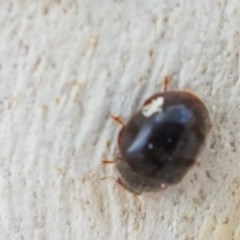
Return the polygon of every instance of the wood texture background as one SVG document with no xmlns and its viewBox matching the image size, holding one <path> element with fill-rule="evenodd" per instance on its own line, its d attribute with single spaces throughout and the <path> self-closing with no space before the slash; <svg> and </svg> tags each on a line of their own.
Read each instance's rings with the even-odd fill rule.
<svg viewBox="0 0 240 240">
<path fill-rule="evenodd" d="M 199 1 L 181 0 L 117 0 L 7 1 L 1 0 L 0 5 L 0 223 L 0 238 L 4 240 L 36 239 L 127 240 L 213 240 L 240 240 L 240 126 L 239 122 L 240 100 L 239 57 L 240 35 L 240 0 L 203 0 Z M 101 164 L 101 159 L 113 159 L 117 152 L 116 138 L 120 128 L 109 117 L 111 113 L 120 115 L 127 120 L 146 98 L 162 89 L 162 78 L 167 75 L 171 78 L 170 89 L 187 89 L 195 92 L 202 97 L 209 110 L 213 125 L 206 147 L 200 157 L 200 166 L 192 169 L 180 184 L 158 193 L 143 194 L 138 199 L 118 185 L 111 178 L 101 182 L 101 177 L 117 175 L 113 165 L 105 166 Z"/>
</svg>

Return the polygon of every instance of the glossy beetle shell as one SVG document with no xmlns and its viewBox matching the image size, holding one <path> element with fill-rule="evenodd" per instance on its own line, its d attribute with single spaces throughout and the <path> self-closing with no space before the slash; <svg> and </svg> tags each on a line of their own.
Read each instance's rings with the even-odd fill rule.
<svg viewBox="0 0 240 240">
<path fill-rule="evenodd" d="M 207 110 L 201 100 L 195 95 L 189 92 L 179 91 L 172 91 L 170 92 L 164 92 L 153 96 L 146 101 L 143 106 L 120 131 L 118 140 L 120 152 L 120 156 L 117 161 L 117 168 L 120 174 L 120 181 L 128 190 L 138 193 L 146 191 L 156 191 L 168 185 L 178 183 L 185 175 L 189 169 L 195 162 L 198 155 L 204 143 L 210 128 L 210 122 Z"/>
</svg>

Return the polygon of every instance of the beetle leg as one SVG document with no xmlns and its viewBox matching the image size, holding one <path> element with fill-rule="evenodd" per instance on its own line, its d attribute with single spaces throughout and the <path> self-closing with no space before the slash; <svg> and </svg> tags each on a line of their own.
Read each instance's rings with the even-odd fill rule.
<svg viewBox="0 0 240 240">
<path fill-rule="evenodd" d="M 163 91 L 166 92 L 168 91 L 169 82 L 169 80 L 168 76 L 165 76 L 163 84 L 164 89 L 163 87 Z"/>
<path fill-rule="evenodd" d="M 102 164 L 115 164 L 117 162 L 114 160 L 102 160 Z"/>
<path fill-rule="evenodd" d="M 111 115 L 111 118 L 117 123 L 124 127 L 125 125 L 125 124 L 121 117 L 117 115 L 115 116 L 116 115 Z"/>
</svg>

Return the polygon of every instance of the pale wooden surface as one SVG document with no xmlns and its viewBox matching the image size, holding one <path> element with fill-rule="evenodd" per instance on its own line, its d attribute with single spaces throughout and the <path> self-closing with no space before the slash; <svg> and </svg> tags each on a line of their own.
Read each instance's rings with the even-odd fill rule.
<svg viewBox="0 0 240 240">
<path fill-rule="evenodd" d="M 207 239 L 240 240 L 240 163 L 239 159 L 240 129 L 239 119 L 240 105 L 239 50 L 240 2 L 236 0 L 166 1 L 153 0 L 127 1 L 88 0 L 78 1 L 2 1 L 0 3 L 0 195 L 0 239 L 30 239 L 132 240 L 176 240 Z M 116 137 L 120 128 L 108 118 L 110 114 L 120 114 L 125 120 L 141 105 L 145 98 L 162 89 L 161 80 L 166 75 L 171 77 L 170 89 L 190 89 L 202 96 L 208 107 L 214 124 L 206 147 L 200 158 L 200 168 L 194 167 L 180 184 L 161 192 L 139 196 L 143 210 L 139 211 L 139 200 L 111 180 L 99 181 L 102 176 L 117 176 L 113 166 L 101 166 L 101 160 L 114 158 L 117 151 Z"/>
</svg>

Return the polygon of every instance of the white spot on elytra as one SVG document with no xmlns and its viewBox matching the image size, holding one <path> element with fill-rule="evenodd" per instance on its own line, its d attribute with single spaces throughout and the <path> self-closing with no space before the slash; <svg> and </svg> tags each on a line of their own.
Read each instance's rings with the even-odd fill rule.
<svg viewBox="0 0 240 240">
<path fill-rule="evenodd" d="M 163 189 L 167 187 L 166 184 L 162 183 L 161 184 L 161 188 L 163 188 Z"/>
<path fill-rule="evenodd" d="M 159 97 L 155 99 L 154 99 L 149 103 L 143 106 L 142 109 L 142 113 L 145 117 L 149 117 L 153 115 L 154 113 L 158 112 L 162 112 L 162 108 L 164 103 L 164 99 L 163 97 Z"/>
<path fill-rule="evenodd" d="M 148 149 L 153 149 L 153 144 L 149 143 L 151 144 L 148 144 Z"/>
</svg>

